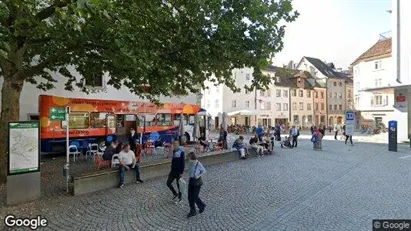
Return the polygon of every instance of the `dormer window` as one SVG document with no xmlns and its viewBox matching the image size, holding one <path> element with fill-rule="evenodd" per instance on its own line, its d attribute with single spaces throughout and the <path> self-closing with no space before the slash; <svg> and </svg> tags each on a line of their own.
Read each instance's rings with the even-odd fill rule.
<svg viewBox="0 0 411 231">
<path fill-rule="evenodd" d="M 280 77 L 275 77 L 276 84 L 277 83 L 281 82 L 280 81 Z"/>
</svg>

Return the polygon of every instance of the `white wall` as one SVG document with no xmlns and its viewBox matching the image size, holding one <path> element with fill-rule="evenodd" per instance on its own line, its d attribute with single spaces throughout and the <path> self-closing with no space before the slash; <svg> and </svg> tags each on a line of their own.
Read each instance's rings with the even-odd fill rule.
<svg viewBox="0 0 411 231">
<path fill-rule="evenodd" d="M 55 85 L 55 88 L 47 91 L 47 92 L 42 91 L 36 88 L 36 86 L 29 83 L 25 83 L 21 94 L 20 101 L 20 120 L 28 120 L 28 114 L 38 114 L 39 105 L 38 104 L 39 99 L 39 95 L 43 94 L 52 95 L 57 95 L 63 97 L 81 98 L 96 99 L 115 100 L 136 101 L 147 101 L 149 100 L 142 99 L 136 95 L 132 93 L 125 87 L 118 90 L 110 86 L 106 86 L 106 92 L 92 93 L 88 94 L 81 92 L 77 89 L 71 92 L 64 90 L 65 81 L 65 77 L 55 73 L 54 77 L 58 81 Z M 183 97 L 160 97 L 160 100 L 165 103 L 179 103 L 183 102 L 187 104 L 196 104 L 197 98 L 195 94 L 191 94 Z M 4 78 L 0 77 L 0 88 L 2 87 Z M 104 79 L 105 85 L 109 79 L 109 77 L 105 75 Z M 0 107 L 1 105 L 1 99 L 0 101 Z"/>
<path fill-rule="evenodd" d="M 210 82 L 205 82 L 205 86 L 210 88 L 203 91 L 202 104 L 202 108 L 206 109 L 207 113 L 211 115 L 213 119 L 220 113 L 222 112 L 224 103 L 223 100 L 223 86 L 214 86 L 214 84 Z"/>
<path fill-rule="evenodd" d="M 359 97 L 359 101 L 357 104 L 356 110 L 364 111 L 375 110 L 393 110 L 392 106 L 394 102 L 393 92 L 377 91 L 369 92 L 361 91 L 366 89 L 386 87 L 395 85 L 394 62 L 392 57 L 391 57 L 365 62 L 363 61 L 353 66 L 354 84 L 354 98 Z M 371 101 L 375 94 L 381 94 L 383 97 L 388 96 L 388 100 L 384 106 L 372 106 Z M 376 61 L 381 63 L 381 69 L 375 69 L 375 65 Z"/>
</svg>

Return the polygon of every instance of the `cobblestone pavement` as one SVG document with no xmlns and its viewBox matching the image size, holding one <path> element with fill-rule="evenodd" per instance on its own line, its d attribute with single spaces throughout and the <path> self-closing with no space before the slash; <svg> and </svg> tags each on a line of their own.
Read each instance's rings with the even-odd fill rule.
<svg viewBox="0 0 411 231">
<path fill-rule="evenodd" d="M 263 157 L 206 167 L 208 171 L 204 179 L 204 185 L 200 195 L 207 205 L 205 212 L 187 220 L 188 204 L 186 199 L 180 204 L 171 203 L 171 194 L 165 185 L 165 178 L 147 181 L 142 184 L 130 184 L 121 189 L 115 188 L 83 196 L 58 198 L 51 198 L 19 206 L 0 208 L 0 218 L 10 213 L 24 217 L 33 217 L 39 214 L 48 219 L 49 225 L 45 230 L 268 230 L 371 230 L 371 220 L 379 218 L 407 218 L 411 213 L 411 202 L 408 195 L 411 190 L 411 157 L 408 145 L 401 145 L 397 153 L 387 152 L 387 145 L 364 143 L 356 143 L 353 147 L 344 145 L 341 141 L 324 141 L 322 151 L 313 151 L 309 140 L 301 140 L 298 147 L 294 149 L 277 149 L 277 155 Z"/>
</svg>

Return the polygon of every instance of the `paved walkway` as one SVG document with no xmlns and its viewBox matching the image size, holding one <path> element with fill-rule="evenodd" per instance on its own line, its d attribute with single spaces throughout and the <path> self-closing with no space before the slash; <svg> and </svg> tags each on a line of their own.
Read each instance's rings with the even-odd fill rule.
<svg viewBox="0 0 411 231">
<path fill-rule="evenodd" d="M 171 203 L 171 194 L 165 186 L 165 178 L 148 181 L 143 184 L 130 184 L 121 189 L 115 188 L 91 194 L 76 197 L 50 198 L 16 207 L 0 207 L 0 217 L 10 213 L 25 217 L 33 217 L 39 214 L 48 219 L 50 224 L 46 230 L 267 230 L 371 230 L 371 219 L 380 218 L 407 218 L 411 212 L 411 202 L 408 195 L 411 190 L 411 156 L 407 145 L 400 146 L 397 153 L 387 152 L 387 145 L 366 143 L 357 143 L 354 147 L 346 146 L 340 141 L 325 141 L 323 145 L 324 151 L 313 151 L 309 140 L 301 140 L 297 149 L 277 149 L 277 155 L 263 157 L 206 167 L 208 171 L 201 195 L 208 207 L 205 213 L 189 219 L 185 217 L 188 211 L 188 204 L 186 199 L 180 204 Z"/>
</svg>

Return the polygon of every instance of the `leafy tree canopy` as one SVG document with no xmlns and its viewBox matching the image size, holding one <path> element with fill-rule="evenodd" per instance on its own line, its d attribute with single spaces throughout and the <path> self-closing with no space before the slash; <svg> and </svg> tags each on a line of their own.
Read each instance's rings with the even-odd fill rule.
<svg viewBox="0 0 411 231">
<path fill-rule="evenodd" d="M 216 83 L 222 83 L 237 91 L 231 72 L 233 68 L 253 67 L 255 79 L 250 88 L 268 85 L 270 80 L 261 73 L 261 68 L 265 67 L 274 54 L 282 50 L 285 24 L 296 19 L 298 13 L 293 11 L 291 0 L 141 0 L 137 1 L 129 0 L 2 0 L 0 4 L 0 75 L 9 80 L 22 80 L 32 83 L 45 90 L 52 88 L 56 80 L 51 73 L 58 72 L 67 78 L 66 89 L 71 90 L 76 86 L 85 91 L 84 79 L 92 79 L 107 72 L 111 77 L 108 84 L 118 88 L 124 85 L 137 94 L 142 94 L 141 84 L 150 84 L 148 95 L 158 95 L 183 94 L 197 91 L 199 87 L 214 74 L 216 78 Z M 77 80 L 66 67 L 73 66 L 82 76 L 82 80 Z M 42 81 L 38 81 L 38 77 L 42 76 Z"/>
</svg>

